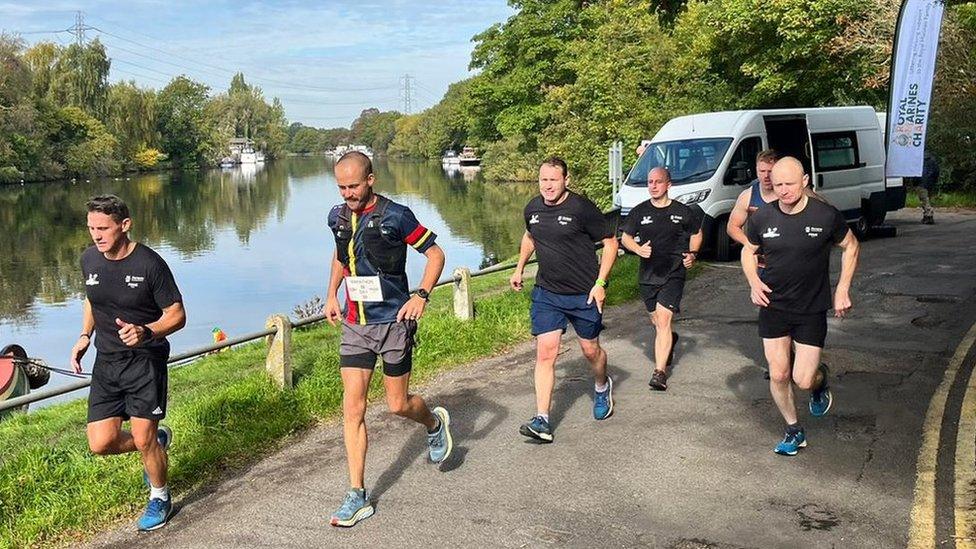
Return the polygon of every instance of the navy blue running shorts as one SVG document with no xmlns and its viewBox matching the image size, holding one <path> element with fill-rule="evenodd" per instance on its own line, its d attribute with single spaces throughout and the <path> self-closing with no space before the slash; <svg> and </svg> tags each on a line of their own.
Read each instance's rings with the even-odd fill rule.
<svg viewBox="0 0 976 549">
<path fill-rule="evenodd" d="M 557 330 L 565 332 L 570 321 L 578 337 L 585 340 L 597 339 L 603 328 L 602 315 L 597 308 L 595 302 L 587 304 L 588 294 L 567 295 L 555 293 L 535 285 L 531 295 L 531 305 L 530 314 L 532 335 L 535 336 Z"/>
</svg>

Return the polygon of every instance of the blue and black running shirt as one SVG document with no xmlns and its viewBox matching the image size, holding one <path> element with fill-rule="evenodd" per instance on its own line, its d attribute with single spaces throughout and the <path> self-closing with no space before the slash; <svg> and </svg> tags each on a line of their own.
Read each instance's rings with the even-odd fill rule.
<svg viewBox="0 0 976 549">
<path fill-rule="evenodd" d="M 436 234 L 419 223 L 412 211 L 407 207 L 392 201 L 378 194 L 375 203 L 358 213 L 341 204 L 334 206 L 328 215 L 328 225 L 336 237 L 337 247 L 345 248 L 337 251 L 337 256 L 344 267 L 343 276 L 379 276 L 383 299 L 379 302 L 352 301 L 347 292 L 345 317 L 348 323 L 365 325 L 395 322 L 397 314 L 409 298 L 409 286 L 405 269 L 406 247 L 411 247 L 423 254 L 435 244 Z M 345 240 L 340 239 L 340 235 L 345 235 Z"/>
</svg>

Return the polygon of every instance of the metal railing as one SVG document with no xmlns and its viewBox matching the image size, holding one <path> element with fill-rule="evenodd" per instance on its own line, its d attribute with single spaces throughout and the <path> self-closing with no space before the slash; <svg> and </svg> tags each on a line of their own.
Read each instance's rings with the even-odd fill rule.
<svg viewBox="0 0 976 549">
<path fill-rule="evenodd" d="M 451 276 L 445 277 L 435 284 L 434 288 L 450 285 L 455 286 L 455 314 L 462 318 L 466 317 L 457 312 L 462 309 L 473 310 L 472 295 L 464 282 L 468 279 L 487 275 L 514 268 L 517 263 L 501 263 L 472 273 L 466 268 L 458 268 Z M 264 330 L 247 334 L 193 349 L 172 356 L 167 360 L 170 366 L 226 348 L 278 335 L 278 328 L 271 327 Z M 0 402 L 0 412 L 22 407 L 29 404 L 55 397 L 90 386 L 92 380 L 84 379 L 54 388 L 33 392 Z M 326 316 L 322 313 L 291 322 L 289 318 L 290 327 L 298 328 L 325 321 Z M 463 299 L 468 302 L 466 307 L 458 303 L 459 295 L 463 295 Z M 287 383 L 290 387 L 290 369 L 287 373 L 289 378 Z M 537 261 L 533 259 L 526 264 L 533 264 Z M 420 287 L 411 289 L 412 293 Z"/>
</svg>

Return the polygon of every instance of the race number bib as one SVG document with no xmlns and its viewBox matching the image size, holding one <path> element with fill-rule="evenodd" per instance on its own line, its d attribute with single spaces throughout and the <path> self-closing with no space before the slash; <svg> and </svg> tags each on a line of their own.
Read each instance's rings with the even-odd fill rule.
<svg viewBox="0 0 976 549">
<path fill-rule="evenodd" d="M 354 301 L 367 302 L 382 302 L 383 298 L 379 276 L 347 276 L 345 279 L 347 291 L 350 299 Z"/>
</svg>

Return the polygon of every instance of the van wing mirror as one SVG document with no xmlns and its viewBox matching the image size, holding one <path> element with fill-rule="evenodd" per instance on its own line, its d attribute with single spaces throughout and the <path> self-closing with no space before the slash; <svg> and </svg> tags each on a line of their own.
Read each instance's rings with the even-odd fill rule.
<svg viewBox="0 0 976 549">
<path fill-rule="evenodd" d="M 725 178 L 728 184 L 741 185 L 750 182 L 753 178 L 753 177 L 749 163 L 745 161 L 738 161 L 733 163 L 729 170 L 730 177 Z"/>
</svg>

